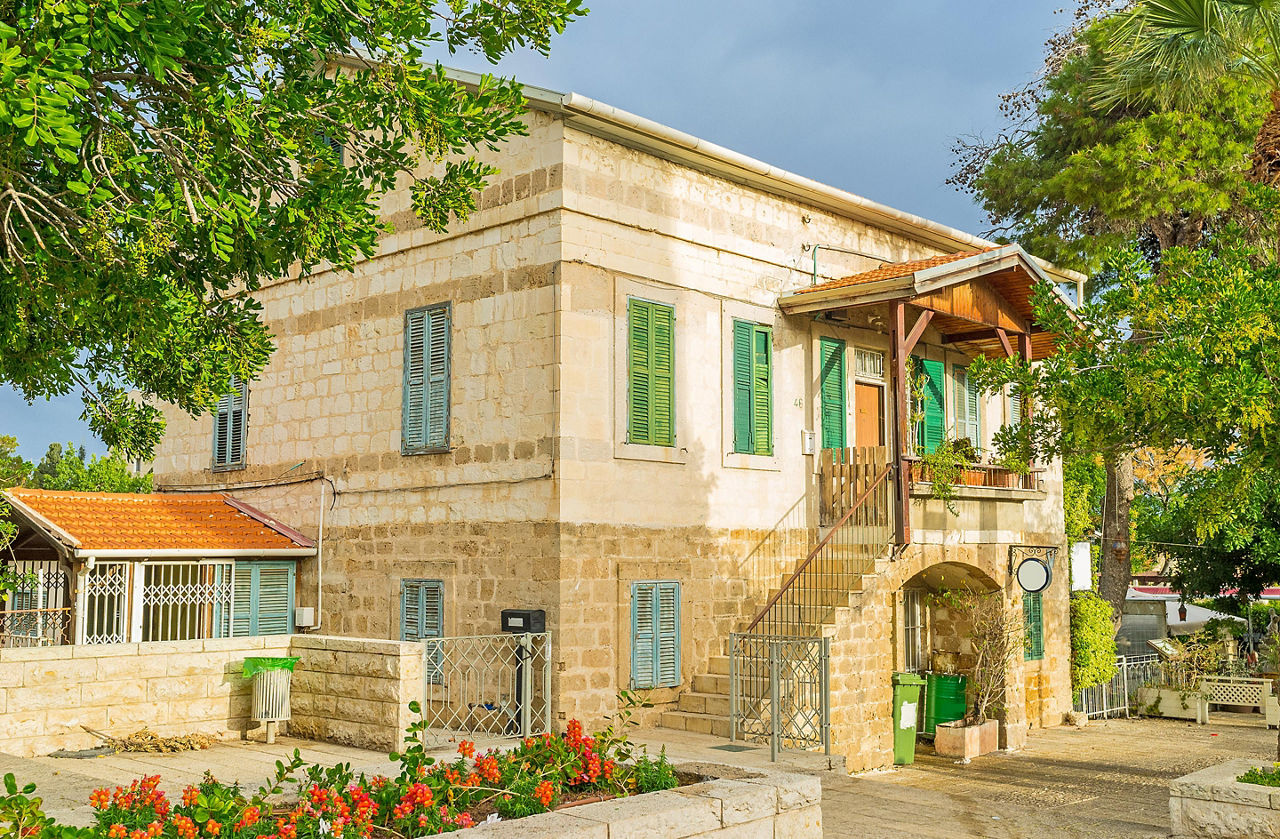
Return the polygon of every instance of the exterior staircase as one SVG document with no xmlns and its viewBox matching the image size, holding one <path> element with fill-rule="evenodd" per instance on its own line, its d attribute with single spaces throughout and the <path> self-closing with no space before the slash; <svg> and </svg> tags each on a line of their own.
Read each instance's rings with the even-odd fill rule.
<svg viewBox="0 0 1280 839">
<path fill-rule="evenodd" d="M 827 647 L 818 640 L 834 634 L 837 626 L 852 620 L 851 613 L 890 561 L 893 537 L 891 468 L 876 449 L 876 457 L 859 459 L 855 451 L 826 452 L 823 460 L 821 521 L 832 526 L 820 529 L 815 546 L 788 572 L 780 575 L 768 593 L 764 607 L 736 633 L 723 640 L 720 654 L 710 657 L 706 672 L 695 676 L 690 689 L 679 696 L 675 710 L 663 712 L 659 722 L 662 727 L 728 738 L 731 734 L 731 697 L 736 686 L 741 716 L 753 740 L 765 736 L 776 748 L 806 748 L 829 741 L 830 698 L 825 688 L 829 678 Z M 738 662 L 735 677 L 729 676 L 733 656 Z"/>
</svg>

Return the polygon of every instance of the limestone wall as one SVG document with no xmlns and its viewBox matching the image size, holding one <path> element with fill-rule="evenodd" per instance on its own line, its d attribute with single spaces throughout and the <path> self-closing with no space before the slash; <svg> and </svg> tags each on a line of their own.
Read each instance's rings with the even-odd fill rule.
<svg viewBox="0 0 1280 839">
<path fill-rule="evenodd" d="M 245 731 L 250 725 L 250 685 L 240 674 L 245 657 L 288 655 L 289 636 L 262 637 L 92 646 L 65 646 L 0 650 L 0 752 L 22 756 L 45 754 L 58 749 L 80 749 L 100 745 L 100 740 L 81 727 L 117 736 L 129 735 L 144 727 L 164 736 L 199 733 L 221 736 Z"/>
</svg>

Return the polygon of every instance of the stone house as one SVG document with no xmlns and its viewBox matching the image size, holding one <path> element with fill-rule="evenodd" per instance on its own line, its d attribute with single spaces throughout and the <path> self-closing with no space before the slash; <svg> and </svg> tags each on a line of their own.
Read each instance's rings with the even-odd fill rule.
<svg viewBox="0 0 1280 839">
<path fill-rule="evenodd" d="M 837 603 L 802 629 L 831 638 L 831 740 L 853 769 L 884 765 L 891 753 L 889 673 L 964 657 L 962 633 L 927 598 L 928 591 L 967 583 L 1002 592 L 1038 640 L 1010 669 L 1008 727 L 1013 744 L 1027 725 L 1055 725 L 1070 705 L 1066 573 L 1026 603 L 1012 576 L 1012 548 L 1064 546 L 1060 468 L 1048 463 L 1025 477 L 982 464 L 956 493 L 957 516 L 932 497 L 914 455 L 958 435 L 989 451 L 992 433 L 1023 410 L 1005 394 L 981 395 L 966 380 L 965 365 L 978 354 L 1051 353 L 1054 338 L 1036 327 L 1027 298 L 1033 285 L 1079 281 L 1026 254 L 786 172 L 579 95 L 528 88 L 528 132 L 492 155 L 503 174 L 483 193 L 478 212 L 442 236 L 420 228 L 405 189 L 387 196 L 384 213 L 396 230 L 353 272 L 320 271 L 271 283 L 258 294 L 279 348 L 261 377 L 225 400 L 216 417 L 194 420 L 174 410 L 154 465 L 160 488 L 231 489 L 289 522 L 318 520 L 310 475 L 326 481 L 324 563 L 299 564 L 298 603 L 314 607 L 327 632 L 391 639 L 496 633 L 503 608 L 542 608 L 554 640 L 554 704 L 559 719 L 599 720 L 614 710 L 622 688 L 649 689 L 651 722 L 726 735 L 729 635 L 748 626 L 881 471 L 865 562 Z M 927 382 L 920 428 L 908 428 L 908 354 Z"/>
</svg>

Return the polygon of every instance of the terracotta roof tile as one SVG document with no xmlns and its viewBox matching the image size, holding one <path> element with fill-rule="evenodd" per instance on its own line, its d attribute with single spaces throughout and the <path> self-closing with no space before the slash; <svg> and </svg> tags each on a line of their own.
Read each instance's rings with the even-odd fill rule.
<svg viewBox="0 0 1280 839">
<path fill-rule="evenodd" d="M 887 264 L 875 269 L 847 277 L 826 282 L 804 289 L 800 293 L 822 291 L 908 276 L 918 271 L 939 266 L 996 250 L 997 245 L 986 249 L 963 251 L 904 262 Z"/>
<path fill-rule="evenodd" d="M 55 491 L 18 487 L 5 493 L 17 504 L 25 506 L 77 540 L 79 550 L 267 550 L 312 547 L 311 541 L 278 523 L 266 524 L 271 518 L 237 500 L 234 507 L 224 494 L 134 494 Z"/>
</svg>

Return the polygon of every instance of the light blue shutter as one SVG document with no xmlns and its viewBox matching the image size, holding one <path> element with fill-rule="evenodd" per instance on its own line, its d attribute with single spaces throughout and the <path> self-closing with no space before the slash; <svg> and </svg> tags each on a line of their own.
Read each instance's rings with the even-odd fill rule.
<svg viewBox="0 0 1280 839">
<path fill-rule="evenodd" d="M 232 378 L 231 383 L 232 391 L 220 398 L 214 413 L 213 456 L 213 468 L 231 468 L 245 465 L 245 442 L 247 427 L 247 410 L 248 388 L 245 382 Z"/>
<path fill-rule="evenodd" d="M 448 449 L 450 409 L 450 340 L 451 317 L 449 304 L 440 304 L 426 308 L 411 310 L 405 314 L 403 403 L 402 414 L 402 450 L 407 453 Z"/>
<path fill-rule="evenodd" d="M 294 609 L 295 568 L 294 562 L 237 562 L 234 570 L 233 593 L 232 635 L 237 636 L 248 636 L 290 634 L 294 631 L 293 613 Z"/>
<path fill-rule="evenodd" d="M 1008 424 L 1011 426 L 1019 426 L 1022 420 L 1022 395 L 1020 389 L 1016 385 L 1010 387 L 1009 398 L 1009 420 Z"/>
<path fill-rule="evenodd" d="M 632 583 L 632 687 L 641 689 L 655 687 L 655 658 L 654 651 L 656 638 L 657 608 L 656 586 L 652 583 Z"/>
<path fill-rule="evenodd" d="M 680 684 L 680 609 L 679 584 L 675 582 L 657 583 L 658 620 L 657 625 L 656 684 L 660 686 L 674 686 Z"/>
<path fill-rule="evenodd" d="M 401 641 L 417 642 L 427 638 L 438 638 L 443 636 L 443 582 L 435 580 L 401 580 Z M 425 677 L 430 684 L 439 684 L 442 680 L 442 648 L 436 645 Z"/>
<path fill-rule="evenodd" d="M 632 584 L 632 669 L 631 680 L 633 688 L 644 689 L 678 685 L 680 681 L 680 606 L 679 583 L 672 581 L 638 582 Z"/>
<path fill-rule="evenodd" d="M 980 420 L 980 393 L 975 383 L 971 380 L 966 367 L 954 367 L 955 389 L 956 436 L 969 439 L 976 448 L 980 446 L 981 437 Z"/>
</svg>

